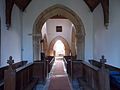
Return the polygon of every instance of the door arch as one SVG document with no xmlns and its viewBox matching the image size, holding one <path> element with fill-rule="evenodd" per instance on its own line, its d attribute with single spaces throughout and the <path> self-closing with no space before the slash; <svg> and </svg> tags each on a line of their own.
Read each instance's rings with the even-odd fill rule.
<svg viewBox="0 0 120 90">
<path fill-rule="evenodd" d="M 71 49 L 70 51 L 70 47 L 66 39 L 65 40 L 62 36 L 58 36 L 56 37 L 50 42 L 49 47 L 49 52 L 48 50 L 49 54 L 48 55 L 52 56 L 50 55 L 54 53 L 53 49 L 54 45 L 55 44 L 57 40 L 61 40 L 65 47 L 65 55 L 68 56 L 69 56 Z"/>
</svg>

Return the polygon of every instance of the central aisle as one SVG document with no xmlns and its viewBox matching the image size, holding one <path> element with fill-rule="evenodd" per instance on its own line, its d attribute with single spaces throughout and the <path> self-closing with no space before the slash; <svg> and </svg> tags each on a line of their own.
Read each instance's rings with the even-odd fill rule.
<svg viewBox="0 0 120 90">
<path fill-rule="evenodd" d="M 72 87 L 67 74 L 65 66 L 63 59 L 59 58 L 56 58 L 52 67 L 49 78 L 48 79 L 46 87 L 46 90 L 72 90 Z"/>
</svg>

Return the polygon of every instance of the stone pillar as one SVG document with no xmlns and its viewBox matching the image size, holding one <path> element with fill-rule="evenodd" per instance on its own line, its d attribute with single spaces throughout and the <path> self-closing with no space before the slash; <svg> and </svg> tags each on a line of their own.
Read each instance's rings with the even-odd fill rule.
<svg viewBox="0 0 120 90">
<path fill-rule="evenodd" d="M 84 51 L 85 44 L 84 40 L 85 42 L 84 38 L 78 38 L 77 41 L 77 60 L 84 60 L 84 52 L 85 50 Z"/>
<path fill-rule="evenodd" d="M 41 52 L 40 54 L 41 48 L 39 37 L 35 37 L 33 41 L 33 59 L 35 60 L 39 60 L 41 58 L 39 58 L 41 55 L 40 56 Z"/>
</svg>

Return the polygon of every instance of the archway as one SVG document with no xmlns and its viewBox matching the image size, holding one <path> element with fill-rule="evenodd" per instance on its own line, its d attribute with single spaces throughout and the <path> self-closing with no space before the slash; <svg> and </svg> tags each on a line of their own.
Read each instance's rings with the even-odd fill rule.
<svg viewBox="0 0 120 90">
<path fill-rule="evenodd" d="M 57 4 L 55 5 L 50 7 L 43 11 L 37 18 L 33 26 L 33 34 L 39 34 L 37 33 L 41 34 L 41 30 L 43 25 L 45 22 L 45 21 L 54 16 L 62 16 L 70 20 L 74 25 L 76 30 L 77 46 L 77 59 L 81 59 L 84 60 L 85 43 L 85 33 L 84 26 L 81 20 L 77 14 L 73 11 L 67 7 L 63 5 Z M 40 47 L 36 47 L 34 44 L 33 49 L 33 59 L 39 59 L 39 55 L 38 54 L 40 50 Z M 38 40 L 38 41 L 42 39 L 42 34 L 39 38 L 37 37 L 33 37 L 33 42 Z"/>
<path fill-rule="evenodd" d="M 56 57 L 61 56 L 65 56 L 65 47 L 62 41 L 61 40 L 57 40 L 54 45 L 53 48 L 54 52 L 55 50 L 54 56 L 58 56 Z"/>
<path fill-rule="evenodd" d="M 56 37 L 50 42 L 49 47 L 49 52 L 48 50 L 49 54 L 47 55 L 52 56 L 54 55 L 54 51 L 53 48 L 55 44 L 57 41 L 57 40 L 61 40 L 64 45 L 65 49 L 65 55 L 68 56 L 70 55 L 70 50 L 71 52 L 70 47 L 67 41 L 68 40 L 65 40 L 62 36 L 58 36 Z"/>
</svg>

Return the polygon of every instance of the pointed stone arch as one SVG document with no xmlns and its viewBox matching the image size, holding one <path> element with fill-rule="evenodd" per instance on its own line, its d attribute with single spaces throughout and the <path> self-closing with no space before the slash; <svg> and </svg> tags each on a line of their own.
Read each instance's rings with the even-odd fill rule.
<svg viewBox="0 0 120 90">
<path fill-rule="evenodd" d="M 37 33 L 41 34 L 41 31 L 42 27 L 46 21 L 47 20 L 52 17 L 55 16 L 62 16 L 70 20 L 74 25 L 76 30 L 77 46 L 78 47 L 77 50 L 77 58 L 80 59 L 84 59 L 85 43 L 85 31 L 84 26 L 81 19 L 79 17 L 74 11 L 63 5 L 57 4 L 55 5 L 50 7 L 46 9 L 39 15 L 35 21 L 34 25 L 33 26 L 33 33 L 35 34 L 39 34 Z M 34 44 L 33 49 L 33 59 L 37 59 L 39 55 L 35 54 L 36 52 L 40 52 L 37 50 L 40 50 L 36 48 Z M 37 37 L 33 37 L 33 42 L 38 39 Z M 39 39 L 43 39 L 41 37 L 43 36 L 40 36 Z"/>
<path fill-rule="evenodd" d="M 71 52 L 70 47 L 66 39 L 65 40 L 62 36 L 58 36 L 56 37 L 50 42 L 48 52 L 49 52 L 48 56 L 49 55 L 53 54 L 54 50 L 53 51 L 54 44 L 55 44 L 57 40 L 61 40 L 65 47 L 65 55 L 68 56 L 70 55 L 70 50 Z"/>
</svg>

